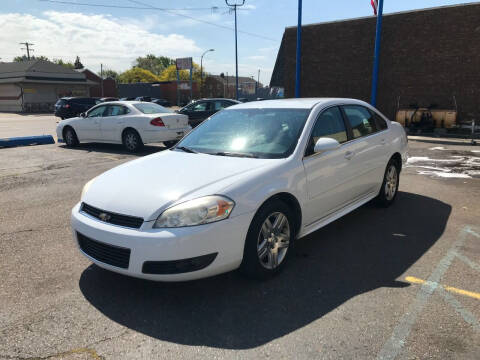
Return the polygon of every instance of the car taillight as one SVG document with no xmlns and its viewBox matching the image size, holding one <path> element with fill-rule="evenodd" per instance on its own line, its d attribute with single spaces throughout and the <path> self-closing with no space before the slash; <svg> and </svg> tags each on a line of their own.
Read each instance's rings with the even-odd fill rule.
<svg viewBox="0 0 480 360">
<path fill-rule="evenodd" d="M 71 105 L 68 104 L 64 105 L 64 108 L 68 108 L 67 109 L 71 107 L 69 106 Z"/>
<path fill-rule="evenodd" d="M 150 122 L 151 125 L 155 126 L 159 126 L 164 127 L 165 125 L 161 118 L 159 116 L 158 118 L 152 119 Z"/>
</svg>

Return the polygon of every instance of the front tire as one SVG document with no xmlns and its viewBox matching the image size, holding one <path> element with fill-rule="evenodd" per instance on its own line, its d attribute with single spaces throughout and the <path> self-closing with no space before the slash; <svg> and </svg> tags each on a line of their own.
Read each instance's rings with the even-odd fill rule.
<svg viewBox="0 0 480 360">
<path fill-rule="evenodd" d="M 138 132 L 132 129 L 128 129 L 123 133 L 122 140 L 123 144 L 127 151 L 132 152 L 136 152 L 140 150 L 143 146 L 143 143 Z"/>
<path fill-rule="evenodd" d="M 64 131 L 64 140 L 67 147 L 74 147 L 78 145 L 80 143 L 79 142 L 78 138 L 74 129 L 70 127 L 67 127 Z"/>
<path fill-rule="evenodd" d="M 279 200 L 275 200 L 267 203 L 261 207 L 253 219 L 247 234 L 244 250 L 244 254 L 240 269 L 243 274 L 249 277 L 260 279 L 265 279 L 273 276 L 282 270 L 285 266 L 292 252 L 293 241 L 296 235 L 296 231 L 293 214 L 289 207 L 283 202 Z"/>
<path fill-rule="evenodd" d="M 399 167 L 397 163 L 394 159 L 391 159 L 387 165 L 385 172 L 384 177 L 381 188 L 376 200 L 379 205 L 383 207 L 387 207 L 391 205 L 394 201 L 396 197 L 398 192 L 399 182 Z"/>
</svg>

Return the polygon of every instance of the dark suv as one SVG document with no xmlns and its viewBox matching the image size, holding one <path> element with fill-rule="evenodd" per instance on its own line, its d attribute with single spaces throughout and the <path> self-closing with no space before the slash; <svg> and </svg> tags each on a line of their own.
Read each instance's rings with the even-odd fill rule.
<svg viewBox="0 0 480 360">
<path fill-rule="evenodd" d="M 224 108 L 241 103 L 235 100 L 230 99 L 218 98 L 211 98 L 209 99 L 201 99 L 193 102 L 184 107 L 178 111 L 178 113 L 186 115 L 189 117 L 189 124 L 192 128 L 197 126 L 207 118 Z"/>
<path fill-rule="evenodd" d="M 63 119 L 79 116 L 81 113 L 85 112 L 100 102 L 100 100 L 95 98 L 79 97 L 63 97 L 56 102 L 55 107 L 54 115 Z"/>
</svg>

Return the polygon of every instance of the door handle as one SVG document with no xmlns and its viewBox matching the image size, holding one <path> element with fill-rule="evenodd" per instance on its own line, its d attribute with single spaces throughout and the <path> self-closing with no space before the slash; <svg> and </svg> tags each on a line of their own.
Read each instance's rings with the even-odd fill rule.
<svg viewBox="0 0 480 360">
<path fill-rule="evenodd" d="M 386 140 L 385 139 L 381 139 L 381 145 L 385 145 L 386 144 Z"/>
<path fill-rule="evenodd" d="M 355 154 L 353 154 L 355 153 L 351 151 L 347 151 L 345 154 L 345 158 L 348 160 L 352 159 Z"/>
</svg>

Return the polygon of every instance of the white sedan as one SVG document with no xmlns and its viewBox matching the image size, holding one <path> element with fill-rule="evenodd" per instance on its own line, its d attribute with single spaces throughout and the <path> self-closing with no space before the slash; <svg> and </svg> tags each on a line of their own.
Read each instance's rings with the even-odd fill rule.
<svg viewBox="0 0 480 360">
<path fill-rule="evenodd" d="M 134 277 L 166 281 L 182 281 L 210 276 L 239 268 L 245 274 L 261 278 L 269 277 L 284 268 L 292 252 L 291 248 L 294 241 L 328 224 L 373 199 L 383 207 L 392 204 L 396 197 L 401 169 L 407 158 L 407 137 L 401 125 L 388 119 L 367 103 L 350 99 L 294 99 L 253 102 L 232 106 L 212 116 L 179 142 L 174 148 L 129 162 L 105 172 L 85 185 L 80 202 L 72 209 L 71 222 L 75 239 L 82 253 L 93 262 L 106 269 Z"/>
<path fill-rule="evenodd" d="M 188 117 L 174 112 L 154 103 L 131 101 L 117 101 L 98 104 L 79 117 L 67 119 L 59 122 L 56 129 L 58 142 L 65 142 L 67 146 L 73 147 L 82 142 L 97 142 L 123 144 L 127 150 L 133 152 L 138 151 L 145 143 L 163 142 L 165 146 L 170 147 L 192 129 L 188 124 Z"/>
</svg>

